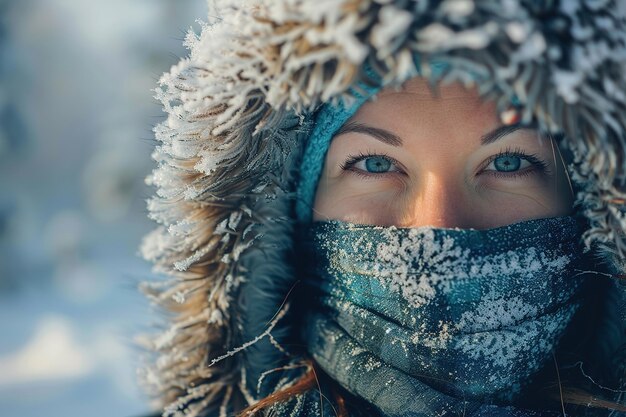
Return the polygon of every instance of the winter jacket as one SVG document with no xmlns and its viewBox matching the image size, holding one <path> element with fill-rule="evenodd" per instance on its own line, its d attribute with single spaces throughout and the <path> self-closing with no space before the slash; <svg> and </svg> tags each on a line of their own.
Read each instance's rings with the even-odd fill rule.
<svg viewBox="0 0 626 417">
<path fill-rule="evenodd" d="M 471 85 L 480 74 L 479 92 L 502 106 L 515 98 L 522 102 L 522 122 L 534 123 L 545 132 L 564 134 L 560 146 L 574 157 L 567 169 L 578 189 L 575 208 L 590 221 L 582 240 L 613 273 L 607 282 L 610 287 L 599 300 L 600 312 L 595 320 L 593 376 L 607 399 L 623 402 L 626 385 L 626 69 L 626 4 L 620 0 L 445 0 L 248 0 L 220 0 L 210 3 L 209 16 L 198 35 L 190 32 L 184 41 L 191 52 L 160 79 L 157 95 L 168 117 L 154 129 L 158 143 L 152 155 L 156 166 L 146 182 L 156 190 L 148 202 L 149 215 L 158 225 L 144 240 L 140 251 L 161 277 L 143 284 L 142 291 L 165 312 L 162 332 L 143 340 L 151 354 L 141 373 L 142 381 L 164 416 L 222 416 L 225 410 L 238 410 L 262 397 L 247 371 L 252 367 L 269 371 L 291 362 L 297 336 L 298 316 L 279 316 L 297 280 L 292 262 L 295 187 L 304 143 L 313 125 L 315 113 L 323 103 L 351 100 L 355 84 L 371 82 L 362 69 L 365 61 L 391 85 L 418 74 L 413 54 L 418 53 L 424 62 L 433 59 L 450 64 L 442 74 L 430 76 Z M 276 371 L 272 382 L 288 386 Z"/>
</svg>

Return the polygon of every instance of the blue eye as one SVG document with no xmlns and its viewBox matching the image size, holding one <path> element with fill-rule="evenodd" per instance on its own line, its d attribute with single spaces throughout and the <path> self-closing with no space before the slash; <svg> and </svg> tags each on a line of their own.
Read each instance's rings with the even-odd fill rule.
<svg viewBox="0 0 626 417">
<path fill-rule="evenodd" d="M 489 163 L 485 169 L 487 171 L 503 172 L 504 173 L 515 172 L 528 167 L 532 165 L 528 159 L 517 156 L 513 154 L 505 154 L 503 155 L 497 156 Z"/>
<path fill-rule="evenodd" d="M 399 167 L 399 163 L 393 158 L 382 154 L 368 153 L 361 153 L 358 155 L 351 155 L 341 166 L 342 170 L 347 170 L 363 176 L 375 177 L 378 175 L 394 173 L 402 173 L 401 169 Z"/>
<path fill-rule="evenodd" d="M 510 172 L 519 170 L 522 164 L 522 160 L 519 156 L 511 155 L 503 155 L 505 156 L 500 156 L 494 159 L 492 162 L 497 171 Z M 528 165 L 531 165 L 527 160 Z"/>
<path fill-rule="evenodd" d="M 488 164 L 484 169 L 487 173 L 500 178 L 509 178 L 536 173 L 540 173 L 549 174 L 548 165 L 536 155 L 530 155 L 525 153 L 520 149 L 512 150 L 508 149 L 493 156 Z"/>
<path fill-rule="evenodd" d="M 364 159 L 366 171 L 368 172 L 375 173 L 387 172 L 393 166 L 390 160 L 381 156 L 373 156 Z"/>
</svg>

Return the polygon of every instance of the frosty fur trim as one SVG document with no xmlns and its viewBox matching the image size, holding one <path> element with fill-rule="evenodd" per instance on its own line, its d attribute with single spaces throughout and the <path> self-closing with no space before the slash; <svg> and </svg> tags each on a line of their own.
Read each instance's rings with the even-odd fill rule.
<svg viewBox="0 0 626 417">
<path fill-rule="evenodd" d="M 503 111 L 515 94 L 522 101 L 522 122 L 535 121 L 544 131 L 565 133 L 562 146 L 570 149 L 575 157 L 569 171 L 581 189 L 575 202 L 590 223 L 584 242 L 618 263 L 626 255 L 626 162 L 624 143 L 626 139 L 626 37 L 624 3 L 608 0 L 554 1 L 508 0 L 496 3 L 490 0 L 405 1 L 401 0 L 264 0 L 248 1 L 222 0 L 212 3 L 211 14 L 221 16 L 203 25 L 199 36 L 189 32 L 185 42 L 191 53 L 162 77 L 156 95 L 169 117 L 154 129 L 159 144 L 152 155 L 158 165 L 146 180 L 157 192 L 148 202 L 149 216 L 160 225 L 145 238 L 141 251 L 144 258 L 154 263 L 156 271 L 170 276 L 170 281 L 143 285 L 144 292 L 168 313 L 169 324 L 160 335 L 142 340 L 156 354 L 143 372 L 145 384 L 167 416 L 201 416 L 207 409 L 237 407 L 250 403 L 252 394 L 242 387 L 242 371 L 253 352 L 252 346 L 208 367 L 211 360 L 245 343 L 250 335 L 259 334 L 267 320 L 251 317 L 237 300 L 251 282 L 269 288 L 274 281 L 281 284 L 272 301 L 263 306 L 262 318 L 272 317 L 288 289 L 291 278 L 283 247 L 288 249 L 292 219 L 293 177 L 312 113 L 323 102 L 341 99 L 350 103 L 349 87 L 368 78 L 359 70 L 366 59 L 390 86 L 417 74 L 411 54 L 418 51 L 424 59 L 421 72 L 436 82 L 427 64 L 432 58 L 451 64 L 439 80 L 445 83 L 459 81 L 470 87 L 476 79 L 468 73 L 483 75 L 477 87 L 485 99 L 494 99 Z M 615 330 L 611 352 L 624 348 L 624 326 Z M 614 379 L 624 385 L 622 368 Z"/>
</svg>

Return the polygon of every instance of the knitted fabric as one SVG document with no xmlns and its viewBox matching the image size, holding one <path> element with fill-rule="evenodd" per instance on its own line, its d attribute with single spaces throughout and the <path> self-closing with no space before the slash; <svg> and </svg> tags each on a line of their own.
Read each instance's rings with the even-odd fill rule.
<svg viewBox="0 0 626 417">
<path fill-rule="evenodd" d="M 361 83 L 360 87 L 364 94 L 354 91 L 355 101 L 349 106 L 345 106 L 342 101 L 337 107 L 329 103 L 321 106 L 314 118 L 314 127 L 307 141 L 303 157 L 297 191 L 296 213 L 298 221 L 307 223 L 311 221 L 315 193 L 329 145 L 333 136 L 340 128 L 366 101 L 377 93 L 382 87 L 380 79 L 370 67 L 364 65 L 364 71 L 374 79 L 378 81 L 378 85 L 372 87 Z"/>
<path fill-rule="evenodd" d="M 305 286 L 298 295 L 298 303 L 304 305 L 306 320 L 301 329 L 310 353 L 325 372 L 349 391 L 375 405 L 385 417 L 402 417 L 454 415 L 475 416 L 483 404 L 499 404 L 506 407 L 493 415 L 512 415 L 515 408 L 522 416 L 529 406 L 524 396 L 536 401 L 537 392 L 525 390 L 539 369 L 552 366 L 551 355 L 566 329 L 572 334 L 584 330 L 571 319 L 598 285 L 596 280 L 577 272 L 587 264 L 579 237 L 584 227 L 575 216 L 528 220 L 488 230 L 444 229 L 431 227 L 403 228 L 360 225 L 332 220 L 301 225 L 298 236 L 300 275 Z"/>
</svg>

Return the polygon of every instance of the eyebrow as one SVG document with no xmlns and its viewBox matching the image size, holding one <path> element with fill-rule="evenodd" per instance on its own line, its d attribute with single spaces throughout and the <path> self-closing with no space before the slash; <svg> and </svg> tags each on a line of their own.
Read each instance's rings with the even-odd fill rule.
<svg viewBox="0 0 626 417">
<path fill-rule="evenodd" d="M 389 145 L 398 147 L 402 146 L 403 142 L 401 138 L 393 133 L 387 130 L 370 126 L 356 122 L 351 122 L 342 126 L 335 136 L 351 132 L 361 133 L 369 135 Z"/>
<path fill-rule="evenodd" d="M 366 134 L 392 146 L 398 147 L 403 145 L 402 139 L 398 136 L 390 131 L 356 122 L 350 122 L 342 126 L 335 136 L 352 132 Z M 531 126 L 518 123 L 517 124 L 505 125 L 499 127 L 481 136 L 481 145 L 485 145 L 490 144 L 517 130 L 534 128 Z"/>
<path fill-rule="evenodd" d="M 533 129 L 533 126 L 525 125 L 518 123 L 510 125 L 504 125 L 497 128 L 481 136 L 481 145 L 485 145 L 490 144 L 515 131 L 522 129 Z"/>
</svg>

